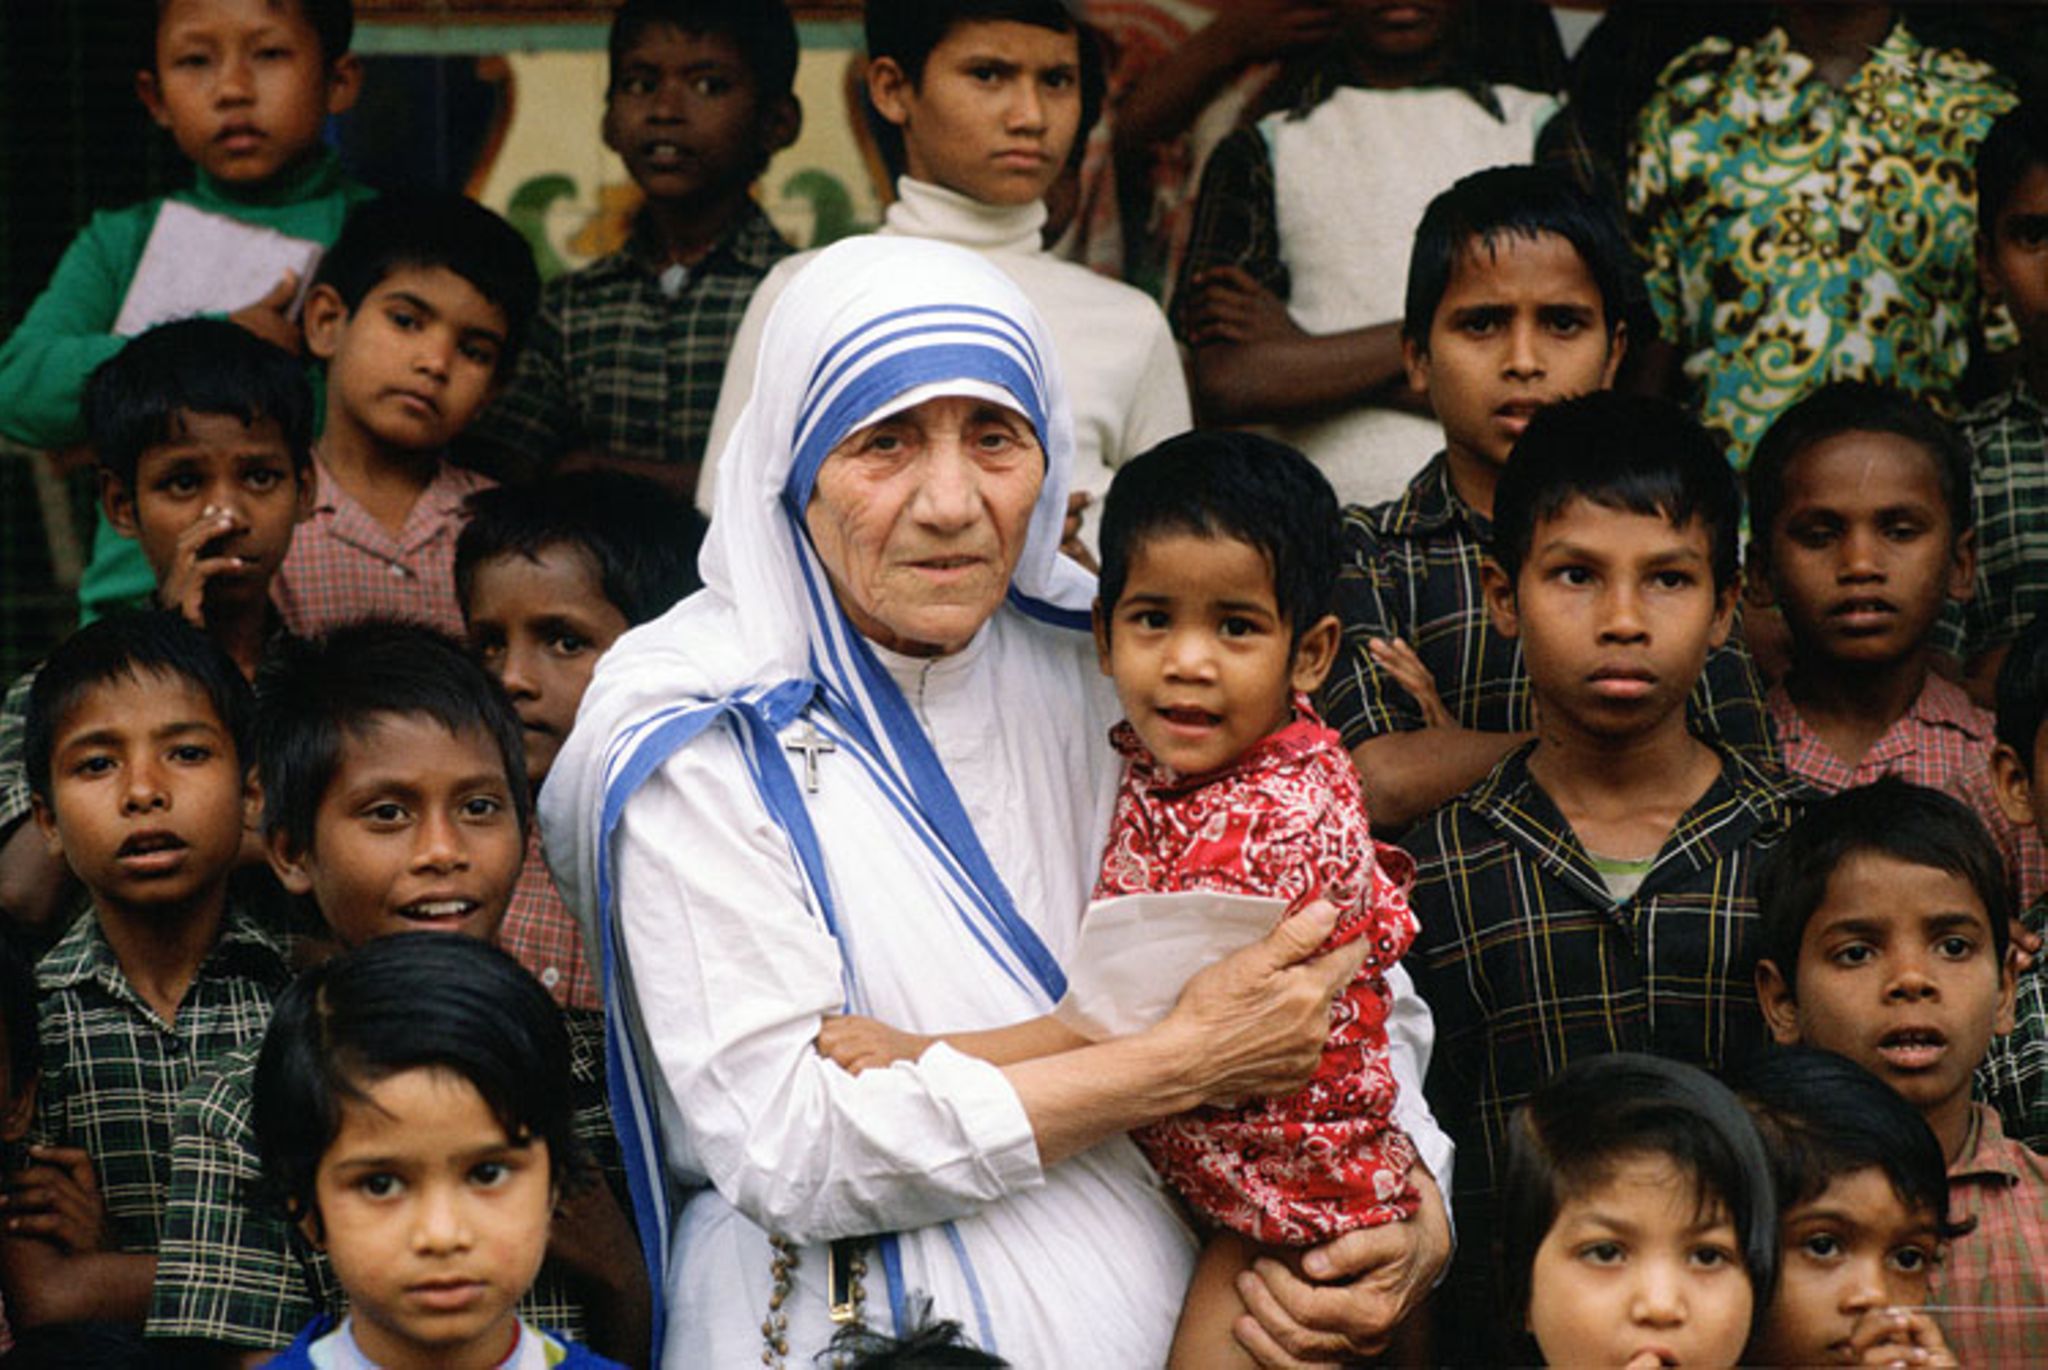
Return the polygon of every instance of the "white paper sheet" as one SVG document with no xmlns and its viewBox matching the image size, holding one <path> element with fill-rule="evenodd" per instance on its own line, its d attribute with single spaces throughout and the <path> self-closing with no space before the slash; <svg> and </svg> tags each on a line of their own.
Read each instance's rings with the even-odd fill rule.
<svg viewBox="0 0 2048 1370">
<path fill-rule="evenodd" d="M 295 315 L 323 249 L 320 244 L 203 211 L 172 200 L 162 205 L 111 332 L 130 337 L 160 323 L 207 313 L 229 313 L 261 300 L 289 270 L 299 276 L 298 295 L 291 308 Z"/>
<path fill-rule="evenodd" d="M 1068 990 L 1055 1009 L 1056 1018 L 1088 1038 L 1099 1040 L 1140 1031 L 1165 1017 L 1193 973 L 1270 933 L 1286 911 L 1284 900 L 1203 892 L 1127 895 L 1093 903 L 1084 918 L 1078 943 L 1068 965 Z"/>
</svg>

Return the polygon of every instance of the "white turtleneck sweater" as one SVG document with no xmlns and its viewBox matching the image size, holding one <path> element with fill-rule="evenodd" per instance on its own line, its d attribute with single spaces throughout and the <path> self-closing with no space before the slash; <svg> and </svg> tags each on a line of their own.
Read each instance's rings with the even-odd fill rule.
<svg viewBox="0 0 2048 1370">
<path fill-rule="evenodd" d="M 1042 203 L 1011 207 L 989 205 L 929 183 L 903 177 L 880 234 L 933 239 L 977 251 L 1012 278 L 1047 321 L 1074 413 L 1076 443 L 1071 487 L 1094 497 L 1082 534 L 1093 549 L 1101 501 L 1117 466 L 1159 441 L 1191 427 L 1191 411 L 1179 355 L 1159 307 L 1142 292 L 1055 257 L 1042 249 L 1040 233 L 1047 214 Z M 695 498 L 708 518 L 717 463 L 754 385 L 761 337 L 769 311 L 791 278 L 814 254 L 806 251 L 779 262 L 757 289 L 733 342 Z"/>
</svg>

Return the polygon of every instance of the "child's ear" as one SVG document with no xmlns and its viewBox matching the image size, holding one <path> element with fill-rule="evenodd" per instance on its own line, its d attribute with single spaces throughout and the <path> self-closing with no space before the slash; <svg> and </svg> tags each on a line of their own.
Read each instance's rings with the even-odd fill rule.
<svg viewBox="0 0 2048 1370">
<path fill-rule="evenodd" d="M 1403 365 L 1409 387 L 1413 393 L 1424 396 L 1428 395 L 1430 380 L 1430 360 L 1425 346 L 1404 333 L 1401 343 Z"/>
<path fill-rule="evenodd" d="M 61 862 L 66 861 L 63 843 L 53 811 L 47 799 L 38 793 L 31 796 L 31 814 L 45 842 L 47 852 L 52 859 Z"/>
<path fill-rule="evenodd" d="M 101 508 L 110 526 L 126 537 L 135 538 L 138 534 L 135 495 L 129 484 L 109 469 L 101 467 L 95 472 Z"/>
<path fill-rule="evenodd" d="M 1979 284 L 1987 304 L 2003 303 L 2003 293 L 1996 273 L 1992 266 L 1994 247 L 1992 235 L 1981 231 L 1975 235 L 1976 267 Z"/>
<path fill-rule="evenodd" d="M 796 141 L 803 128 L 803 112 L 801 103 L 793 93 L 772 100 L 762 114 L 759 129 L 759 135 L 763 151 L 771 155 L 787 148 Z"/>
<path fill-rule="evenodd" d="M 1493 626 L 1502 636 L 1511 639 L 1518 637 L 1519 624 L 1516 591 L 1514 581 L 1500 564 L 1491 557 L 1483 559 L 1481 570 L 1481 582 L 1482 594 Z"/>
<path fill-rule="evenodd" d="M 1760 959 L 1756 965 L 1755 980 L 1759 1003 L 1772 1038 L 1780 1046 L 1796 1046 L 1801 1042 L 1796 1001 L 1792 986 L 1772 959 Z"/>
<path fill-rule="evenodd" d="M 264 834 L 264 849 L 274 873 L 289 893 L 302 896 L 312 894 L 313 882 L 307 864 L 309 853 L 295 850 L 287 832 L 281 827 Z"/>
<path fill-rule="evenodd" d="M 1628 351 L 1628 331 L 1626 319 L 1621 319 L 1615 323 L 1610 339 L 1608 360 L 1603 370 L 1601 386 L 1602 390 L 1612 389 L 1619 371 Z"/>
<path fill-rule="evenodd" d="M 1340 620 L 1334 615 L 1325 615 L 1304 632 L 1294 646 L 1291 668 L 1291 683 L 1294 691 L 1312 694 L 1320 688 L 1333 665 L 1341 640 L 1342 633 Z"/>
<path fill-rule="evenodd" d="M 2002 814 L 2016 826 L 2028 831 L 2037 830 L 2038 819 L 2033 806 L 2031 778 L 2025 762 L 2005 743 L 1997 743 L 1988 761 L 1996 803 Z"/>
<path fill-rule="evenodd" d="M 294 466 L 293 474 L 296 490 L 293 523 L 295 527 L 308 520 L 316 507 L 317 493 L 317 480 L 310 461 L 304 466 Z"/>
<path fill-rule="evenodd" d="M 1747 544 L 1747 552 L 1741 577 L 1746 601 L 1752 608 L 1772 608 L 1776 603 L 1775 592 L 1771 582 L 1769 558 L 1766 541 L 1753 536 Z"/>
<path fill-rule="evenodd" d="M 325 1251 L 324 1227 L 320 1220 L 317 1206 L 309 1205 L 295 1217 L 295 1225 L 311 1246 L 317 1251 Z"/>
<path fill-rule="evenodd" d="M 1716 590 L 1716 610 L 1709 641 L 1710 648 L 1717 649 L 1725 645 L 1732 631 L 1734 616 L 1742 592 L 1742 577 L 1739 570 L 1734 579 L 1726 586 Z"/>
<path fill-rule="evenodd" d="M 1973 527 L 1955 537 L 1949 571 L 1947 595 L 1950 600 L 1960 603 L 1973 599 L 1976 586 L 1977 544 L 1976 531 Z"/>
<path fill-rule="evenodd" d="M 331 360 L 338 351 L 350 317 L 349 307 L 334 287 L 323 283 L 312 288 L 308 293 L 302 309 L 302 323 L 308 351 L 321 360 Z"/>
<path fill-rule="evenodd" d="M 161 128 L 169 129 L 171 125 L 170 115 L 163 101 L 156 74 L 152 69 L 140 69 L 135 74 L 135 93 L 153 122 Z"/>
<path fill-rule="evenodd" d="M 906 125 L 910 117 L 909 98 L 915 93 L 914 84 L 896 60 L 887 56 L 872 59 L 867 66 L 865 76 L 869 99 L 883 119 L 899 128 Z"/>
<path fill-rule="evenodd" d="M 2000 968 L 2000 991 L 1998 1007 L 1993 1026 L 1994 1035 L 2005 1036 L 2014 1030 L 2016 1013 L 2017 947 L 2009 942 L 2006 955 L 2002 958 Z M 2020 925 L 2016 918 L 2013 925 L 2016 929 Z"/>
<path fill-rule="evenodd" d="M 263 790 L 256 769 L 252 766 L 245 774 L 243 794 L 243 826 L 245 833 L 260 834 L 263 805 Z"/>
<path fill-rule="evenodd" d="M 329 63 L 326 78 L 326 112 L 331 116 L 345 113 L 356 104 L 362 89 L 363 69 L 359 58 L 352 52 L 343 54 Z"/>
<path fill-rule="evenodd" d="M 1105 676 L 1112 675 L 1111 664 L 1110 627 L 1104 605 L 1099 596 L 1092 603 L 1091 620 L 1098 658 L 1100 672 Z"/>
</svg>

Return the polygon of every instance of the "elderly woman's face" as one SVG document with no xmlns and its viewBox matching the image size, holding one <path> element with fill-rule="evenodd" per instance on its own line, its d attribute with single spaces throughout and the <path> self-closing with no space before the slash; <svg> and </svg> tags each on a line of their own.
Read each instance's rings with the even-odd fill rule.
<svg viewBox="0 0 2048 1370">
<path fill-rule="evenodd" d="M 814 546 L 830 577 L 837 600 L 861 633 L 883 646 L 910 655 L 944 655 L 961 649 L 1000 606 L 1020 555 L 1044 473 L 1044 455 L 1029 420 L 992 400 L 940 396 L 847 436 L 832 450 L 820 468 L 806 519 Z"/>
</svg>

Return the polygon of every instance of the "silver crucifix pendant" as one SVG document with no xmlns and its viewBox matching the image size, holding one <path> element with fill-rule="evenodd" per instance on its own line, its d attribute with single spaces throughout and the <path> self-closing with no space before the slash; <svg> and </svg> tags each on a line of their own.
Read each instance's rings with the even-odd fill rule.
<svg viewBox="0 0 2048 1370">
<path fill-rule="evenodd" d="M 805 718 L 802 733 L 786 742 L 785 749 L 794 752 L 802 752 L 804 756 L 805 788 L 807 793 L 814 794 L 818 793 L 818 758 L 820 754 L 836 752 L 836 745 L 829 739 L 818 733 L 810 720 Z"/>
</svg>

